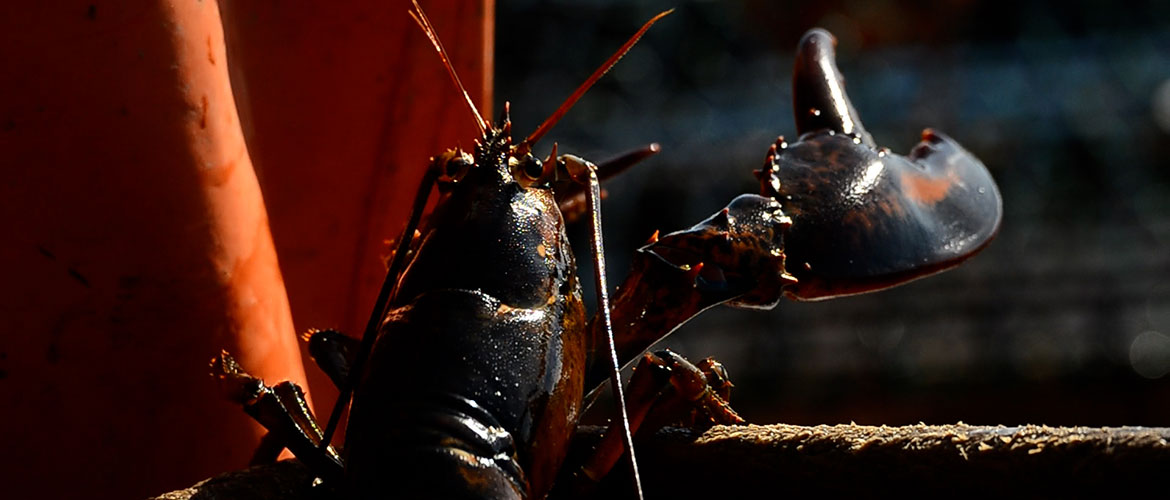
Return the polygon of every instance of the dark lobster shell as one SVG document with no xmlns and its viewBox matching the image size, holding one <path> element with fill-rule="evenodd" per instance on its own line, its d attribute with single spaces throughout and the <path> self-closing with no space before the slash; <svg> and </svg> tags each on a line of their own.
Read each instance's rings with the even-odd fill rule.
<svg viewBox="0 0 1170 500">
<path fill-rule="evenodd" d="M 823 29 L 813 29 L 802 38 L 798 50 L 793 78 L 795 118 L 800 139 L 791 145 L 778 141 L 760 174 L 764 195 L 776 198 L 793 222 L 785 237 L 786 268 L 799 282 L 785 288 L 786 295 L 799 300 L 814 300 L 877 290 L 952 268 L 985 247 L 997 233 L 1002 217 L 1002 203 L 996 184 L 984 164 L 949 137 L 929 129 L 923 131 L 922 140 L 906 157 L 876 146 L 844 91 L 844 80 L 836 66 L 833 36 Z"/>
</svg>

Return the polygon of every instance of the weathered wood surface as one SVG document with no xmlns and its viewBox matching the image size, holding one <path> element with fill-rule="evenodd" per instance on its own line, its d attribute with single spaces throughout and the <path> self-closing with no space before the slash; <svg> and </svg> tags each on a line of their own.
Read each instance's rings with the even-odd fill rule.
<svg viewBox="0 0 1170 500">
<path fill-rule="evenodd" d="M 900 427 L 843 425 L 809 427 L 781 425 L 714 428 L 695 438 L 669 430 L 659 434 L 654 445 L 639 449 L 640 464 L 652 492 L 692 497 L 707 493 L 736 497 L 759 497 L 758 491 L 770 491 L 768 496 L 807 492 L 832 492 L 867 496 L 898 493 L 959 495 L 996 494 L 1080 495 L 1095 491 L 1116 493 L 1146 487 L 1170 471 L 1170 428 L 1059 428 L 1030 425 L 1016 427 L 959 425 L 942 426 L 917 425 Z"/>
<path fill-rule="evenodd" d="M 949 497 L 983 495 L 1075 496 L 1122 495 L 1156 487 L 1170 472 L 1170 428 L 1121 427 L 1111 428 L 1025 426 L 974 426 L 960 423 L 942 426 L 917 425 L 897 427 L 849 425 L 796 426 L 779 424 L 763 426 L 719 426 L 702 433 L 669 428 L 639 442 L 639 456 L 647 498 L 778 498 L 799 493 L 831 493 L 868 496 L 945 494 Z M 311 473 L 296 461 L 287 461 L 217 476 L 192 487 L 155 497 L 164 500 L 225 499 L 314 498 Z M 584 428 L 579 434 L 579 450 L 585 450 L 599 438 L 599 428 Z M 608 496 L 623 490 L 621 477 L 604 486 Z"/>
</svg>

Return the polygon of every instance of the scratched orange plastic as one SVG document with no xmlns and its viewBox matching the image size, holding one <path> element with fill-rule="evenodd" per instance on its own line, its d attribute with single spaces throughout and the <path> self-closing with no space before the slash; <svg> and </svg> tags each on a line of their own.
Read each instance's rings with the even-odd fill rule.
<svg viewBox="0 0 1170 500">
<path fill-rule="evenodd" d="M 304 371 L 277 254 L 282 255 L 299 326 L 350 326 L 368 306 L 360 301 L 371 279 L 361 267 L 377 268 L 376 249 L 366 244 L 397 232 L 397 209 L 381 212 L 397 195 L 384 185 L 412 192 L 418 157 L 404 158 L 387 136 L 437 146 L 450 140 L 397 129 L 400 119 L 423 131 L 433 124 L 417 118 L 442 108 L 420 96 L 419 109 L 403 104 L 398 66 L 436 63 L 397 46 L 426 44 L 406 28 L 406 2 L 352 2 L 300 12 L 283 3 L 231 2 L 222 14 L 214 1 L 145 0 L 126 2 L 4 2 L 0 9 L 0 144 L 0 258 L 5 275 L 0 302 L 0 428 L 5 429 L 0 483 L 12 498 L 139 498 L 186 486 L 209 475 L 245 466 L 260 430 L 234 406 L 219 399 L 205 363 L 222 347 L 234 352 L 247 369 L 272 381 L 287 378 L 304 383 Z M 451 26 L 446 17 L 465 11 L 425 4 L 438 26 Z M 478 60 L 482 61 L 485 11 L 480 8 Z M 439 67 L 433 81 L 435 95 L 447 85 Z M 389 167 L 401 164 L 413 167 L 404 175 Z M 382 187 L 349 192 L 365 182 Z M 235 52 L 225 49 L 225 28 Z M 381 69 L 362 74 L 364 63 Z M 320 215 L 336 209 L 348 215 Z M 264 197 L 274 202 L 266 213 Z"/>
</svg>

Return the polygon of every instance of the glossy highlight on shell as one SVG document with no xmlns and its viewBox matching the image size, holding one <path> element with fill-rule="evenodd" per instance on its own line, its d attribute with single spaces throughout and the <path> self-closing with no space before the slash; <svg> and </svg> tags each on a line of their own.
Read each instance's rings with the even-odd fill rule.
<svg viewBox="0 0 1170 500">
<path fill-rule="evenodd" d="M 801 38 L 793 78 L 794 106 L 799 140 L 790 144 L 781 138 L 768 152 L 763 170 L 758 171 L 763 195 L 777 199 L 794 222 L 788 230 L 785 243 L 789 270 L 800 282 L 785 289 L 788 295 L 799 300 L 815 300 L 881 289 L 954 267 L 989 243 L 998 230 L 1002 216 L 1002 202 L 995 183 L 983 163 L 948 136 L 930 129 L 923 130 L 921 142 L 904 156 L 877 146 L 845 92 L 844 79 L 836 67 L 833 35 L 816 28 Z"/>
</svg>

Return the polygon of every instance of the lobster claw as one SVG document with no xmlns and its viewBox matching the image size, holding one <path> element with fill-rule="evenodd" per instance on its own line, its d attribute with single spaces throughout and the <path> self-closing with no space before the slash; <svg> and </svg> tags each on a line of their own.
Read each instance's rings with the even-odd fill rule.
<svg viewBox="0 0 1170 500">
<path fill-rule="evenodd" d="M 785 295 L 800 300 L 814 300 L 884 289 L 954 267 L 986 246 L 998 231 L 1002 215 L 1002 203 L 996 184 L 983 164 L 951 138 L 928 129 L 907 157 L 877 147 L 845 93 L 843 79 L 836 66 L 832 35 L 820 28 L 808 31 L 799 44 L 793 81 L 796 122 L 801 138 L 790 146 L 781 139 L 771 151 L 759 175 L 764 195 L 776 198 L 792 221 L 784 242 L 788 270 L 799 282 L 785 287 Z"/>
</svg>

